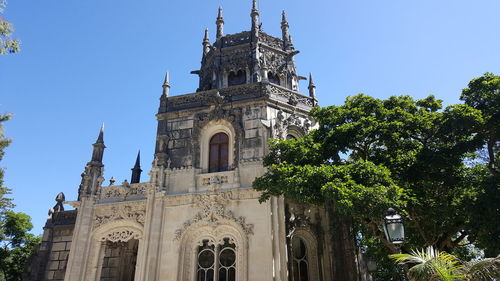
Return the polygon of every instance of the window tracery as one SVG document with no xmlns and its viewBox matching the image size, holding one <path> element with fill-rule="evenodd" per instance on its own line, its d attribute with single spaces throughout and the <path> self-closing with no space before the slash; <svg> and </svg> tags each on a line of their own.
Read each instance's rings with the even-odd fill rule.
<svg viewBox="0 0 500 281">
<path fill-rule="evenodd" d="M 218 245 L 214 245 L 210 240 L 206 239 L 202 240 L 202 245 L 198 246 L 197 265 L 196 281 L 236 281 L 236 245 L 231 239 L 226 237 L 219 241 Z"/>
<path fill-rule="evenodd" d="M 299 237 L 294 237 L 292 240 L 292 254 L 293 262 L 292 267 L 293 277 L 293 281 L 309 281 L 309 270 L 308 253 L 305 242 Z"/>
</svg>

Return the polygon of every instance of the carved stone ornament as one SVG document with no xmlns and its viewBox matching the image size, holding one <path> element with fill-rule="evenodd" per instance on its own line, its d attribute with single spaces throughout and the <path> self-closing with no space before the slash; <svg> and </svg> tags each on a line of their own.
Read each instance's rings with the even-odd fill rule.
<svg viewBox="0 0 500 281">
<path fill-rule="evenodd" d="M 215 228 L 225 221 L 235 222 L 241 229 L 247 235 L 253 234 L 253 230 L 254 224 L 246 224 L 246 218 L 242 216 L 236 218 L 232 211 L 226 209 L 226 205 L 231 198 L 231 192 L 211 192 L 196 196 L 195 202 L 197 207 L 201 208 L 201 211 L 196 214 L 191 220 L 186 221 L 183 225 L 183 227 L 175 231 L 175 239 L 179 241 L 186 229 L 195 224 L 204 224 Z"/>
<path fill-rule="evenodd" d="M 112 221 L 121 220 L 127 220 L 136 222 L 140 224 L 140 225 L 144 225 L 145 219 L 145 205 L 143 201 L 139 203 L 127 204 L 116 204 L 104 206 L 98 206 L 95 211 L 94 222 L 94 228 L 97 228 L 102 225 Z"/>
<path fill-rule="evenodd" d="M 141 238 L 141 234 L 134 231 L 133 230 L 123 229 L 124 230 L 119 230 L 108 233 L 100 238 L 100 241 L 121 242 L 126 242 L 132 239 L 139 239 Z"/>
</svg>

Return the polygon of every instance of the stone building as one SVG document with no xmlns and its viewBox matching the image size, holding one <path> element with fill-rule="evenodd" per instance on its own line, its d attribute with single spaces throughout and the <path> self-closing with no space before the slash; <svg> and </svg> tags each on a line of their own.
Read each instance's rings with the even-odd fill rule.
<svg viewBox="0 0 500 281">
<path fill-rule="evenodd" d="M 42 243 L 32 267 L 31 280 L 102 281 L 120 280 L 211 281 L 333 281 L 332 247 L 329 242 L 328 215 L 322 207 L 304 205 L 277 197 L 259 204 L 259 193 L 252 188 L 252 181 L 265 172 L 262 160 L 267 151 L 267 139 L 272 138 L 300 138 L 316 125 L 308 117 L 308 112 L 317 102 L 314 83 L 309 79 L 307 96 L 298 92 L 298 81 L 307 79 L 297 74 L 294 57 L 298 52 L 293 45 L 285 13 L 282 14 L 280 38 L 262 32 L 259 20 L 259 11 L 254 0 L 251 12 L 251 29 L 237 34 L 224 34 L 222 8 L 217 12 L 215 41 L 211 43 L 207 29 L 202 43 L 203 49 L 200 69 L 192 73 L 199 75 L 199 85 L 194 93 L 171 96 L 168 73 L 165 78 L 157 116 L 158 125 L 154 158 L 148 180 L 141 182 L 139 155 L 130 181 L 117 186 L 112 179 L 109 186 L 105 185 L 103 174 L 104 132 L 102 127 L 94 146 L 91 161 L 85 166 L 76 201 L 64 201 L 62 193 L 46 224 Z M 64 211 L 63 203 L 72 205 L 76 210 Z"/>
</svg>

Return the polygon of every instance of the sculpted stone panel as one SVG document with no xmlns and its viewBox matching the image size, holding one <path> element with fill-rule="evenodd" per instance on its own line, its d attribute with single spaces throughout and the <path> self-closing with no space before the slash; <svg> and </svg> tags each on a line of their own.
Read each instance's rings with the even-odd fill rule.
<svg viewBox="0 0 500 281">
<path fill-rule="evenodd" d="M 253 234 L 253 224 L 247 224 L 245 216 L 236 217 L 232 211 L 226 209 L 226 206 L 232 196 L 232 192 L 212 192 L 198 195 L 195 196 L 196 206 L 202 209 L 193 218 L 185 222 L 181 228 L 175 231 L 175 239 L 180 239 L 185 231 L 190 227 L 194 225 L 201 225 L 208 226 L 215 228 L 225 221 L 236 223 L 246 235 Z"/>
<path fill-rule="evenodd" d="M 136 222 L 140 224 L 140 225 L 144 225 L 145 219 L 145 201 L 137 202 L 125 204 L 96 205 L 95 209 L 94 222 L 93 227 L 97 228 L 107 223 L 119 220 L 126 220 Z"/>
</svg>

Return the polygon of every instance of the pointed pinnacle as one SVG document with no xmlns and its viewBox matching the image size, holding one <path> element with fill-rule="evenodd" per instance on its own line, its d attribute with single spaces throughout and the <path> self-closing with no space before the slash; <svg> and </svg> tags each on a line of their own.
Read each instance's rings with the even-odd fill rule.
<svg viewBox="0 0 500 281">
<path fill-rule="evenodd" d="M 169 73 L 170 72 L 166 71 L 165 77 L 163 85 L 166 86 L 170 86 L 169 81 Z"/>
<path fill-rule="evenodd" d="M 286 14 L 285 10 L 283 10 L 282 13 L 282 24 L 287 23 Z"/>
<path fill-rule="evenodd" d="M 97 141 L 95 142 L 98 143 L 104 143 L 103 139 L 104 129 L 104 123 L 102 123 L 98 137 Z"/>
<path fill-rule="evenodd" d="M 136 161 L 134 167 L 134 169 L 139 168 L 140 170 L 140 149 L 137 155 Z"/>
<path fill-rule="evenodd" d="M 251 15 L 252 14 L 254 14 L 259 15 L 259 11 L 257 7 L 257 1 L 255 0 L 253 0 L 252 5 Z"/>
<path fill-rule="evenodd" d="M 206 28 L 205 31 L 204 35 L 204 39 L 203 42 L 209 42 L 209 37 L 208 28 Z"/>
<path fill-rule="evenodd" d="M 309 87 L 315 87 L 314 80 L 313 82 L 312 72 L 310 72 L 309 75 Z"/>
<path fill-rule="evenodd" d="M 218 10 L 218 15 L 217 19 L 222 19 L 223 18 L 222 15 L 222 7 L 219 7 Z"/>
</svg>

